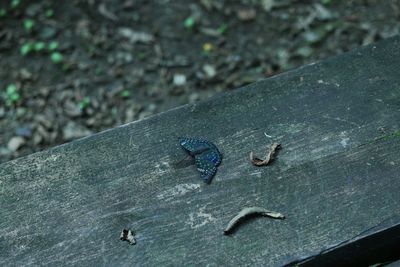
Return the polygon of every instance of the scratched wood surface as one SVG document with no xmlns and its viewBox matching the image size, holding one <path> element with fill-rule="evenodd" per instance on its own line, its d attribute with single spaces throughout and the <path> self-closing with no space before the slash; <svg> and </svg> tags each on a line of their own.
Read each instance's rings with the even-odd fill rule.
<svg viewBox="0 0 400 267">
<path fill-rule="evenodd" d="M 318 255 L 337 246 L 356 240 L 367 233 L 379 231 L 400 224 L 400 38 L 393 38 L 325 61 L 300 68 L 194 105 L 190 105 L 122 126 L 61 146 L 0 165 L 0 266 L 31 266 L 40 265 L 63 266 L 190 266 L 195 265 L 224 266 L 279 266 Z M 202 137 L 216 143 L 224 158 L 211 185 L 204 184 L 194 166 L 180 163 L 187 157 L 177 142 L 179 136 Z M 230 236 L 222 235 L 226 224 L 244 207 L 259 206 L 287 215 L 285 220 L 256 218 L 242 225 Z M 272 165 L 265 167 L 254 167 L 249 160 L 249 151 L 261 157 L 273 141 L 283 145 Z M 134 247 L 118 239 L 122 228 L 135 230 L 137 243 Z"/>
</svg>

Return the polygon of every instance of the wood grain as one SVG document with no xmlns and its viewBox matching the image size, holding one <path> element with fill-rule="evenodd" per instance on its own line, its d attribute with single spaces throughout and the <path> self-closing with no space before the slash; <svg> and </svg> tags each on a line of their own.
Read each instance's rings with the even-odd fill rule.
<svg viewBox="0 0 400 267">
<path fill-rule="evenodd" d="M 323 251 L 362 236 L 365 231 L 376 232 L 398 224 L 400 220 L 400 112 L 400 38 L 392 38 L 316 64 L 311 64 L 194 105 L 186 106 L 57 147 L 0 165 L 0 266 L 35 266 L 40 265 L 63 266 L 221 266 L 280 266 L 316 255 Z M 204 185 L 194 165 L 176 166 L 187 157 L 177 141 L 180 136 L 204 137 L 216 144 L 224 156 L 211 185 Z M 223 230 L 229 220 L 245 206 L 260 206 L 285 214 L 286 220 L 253 219 L 236 231 L 234 236 L 223 236 Z M 248 156 L 251 150 L 256 154 L 264 153 L 273 141 L 283 145 L 272 165 L 260 168 L 252 166 Z M 118 239 L 122 229 L 133 229 L 137 243 L 134 247 Z"/>
</svg>

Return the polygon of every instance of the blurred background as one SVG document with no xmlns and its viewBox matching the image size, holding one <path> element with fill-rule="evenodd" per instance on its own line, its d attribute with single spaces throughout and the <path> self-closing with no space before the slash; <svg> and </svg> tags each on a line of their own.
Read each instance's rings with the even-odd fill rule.
<svg viewBox="0 0 400 267">
<path fill-rule="evenodd" d="M 192 103 L 209 97 L 219 92 L 228 91 L 293 68 L 339 54 L 357 47 L 398 34 L 400 29 L 400 0 L 175 0 L 77 0 L 73 1 L 36 0 L 1 0 L 0 8 L 0 163 L 110 128 L 147 117 L 187 103 Z"/>
</svg>

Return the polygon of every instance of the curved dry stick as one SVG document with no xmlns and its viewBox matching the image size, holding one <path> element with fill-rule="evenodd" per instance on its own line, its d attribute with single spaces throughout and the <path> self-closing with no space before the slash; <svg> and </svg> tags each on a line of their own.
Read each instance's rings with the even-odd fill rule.
<svg viewBox="0 0 400 267">
<path fill-rule="evenodd" d="M 273 143 L 271 146 L 270 150 L 271 151 L 267 152 L 266 158 L 263 160 L 257 157 L 254 157 L 253 152 L 250 153 L 250 159 L 252 163 L 256 166 L 265 166 L 269 164 L 274 158 L 274 155 L 276 152 L 281 146 L 281 145 L 277 143 Z"/>
<path fill-rule="evenodd" d="M 277 212 L 269 211 L 263 208 L 259 207 L 248 207 L 239 212 L 239 214 L 234 217 L 228 224 L 225 230 L 224 229 L 224 234 L 226 235 L 230 234 L 237 224 L 245 218 L 252 215 L 257 215 L 266 216 L 277 219 L 285 219 L 285 216 L 282 214 Z"/>
</svg>

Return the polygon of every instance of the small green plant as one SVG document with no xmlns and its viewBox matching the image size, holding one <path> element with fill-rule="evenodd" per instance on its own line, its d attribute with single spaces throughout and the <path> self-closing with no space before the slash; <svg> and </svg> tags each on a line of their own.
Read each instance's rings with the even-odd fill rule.
<svg viewBox="0 0 400 267">
<path fill-rule="evenodd" d="M 195 24 L 195 22 L 194 18 L 190 16 L 191 17 L 189 17 L 184 20 L 184 24 L 185 28 L 190 29 L 188 30 L 192 30 Z"/>
<path fill-rule="evenodd" d="M 212 43 L 206 42 L 205 44 L 204 42 L 202 49 L 203 47 L 203 55 L 207 56 L 208 55 L 214 50 L 214 47 Z"/>
<path fill-rule="evenodd" d="M 16 9 L 20 4 L 20 0 L 12 0 L 11 3 L 11 7 L 12 9 Z"/>
<path fill-rule="evenodd" d="M 59 64 L 63 62 L 64 58 L 62 54 L 58 52 L 55 52 L 51 53 L 50 57 L 52 62 L 55 64 Z"/>
<path fill-rule="evenodd" d="M 64 72 L 68 72 L 72 70 L 73 70 L 74 66 L 72 63 L 68 62 L 64 62 L 62 65 L 62 69 Z"/>
<path fill-rule="evenodd" d="M 29 32 L 31 32 L 35 24 L 35 22 L 31 19 L 25 19 L 23 22 L 24 29 Z"/>
<path fill-rule="evenodd" d="M 140 54 L 139 52 L 137 56 L 138 58 L 138 59 L 142 61 L 146 58 L 146 54 L 144 52 L 140 52 Z"/>
<path fill-rule="evenodd" d="M 7 13 L 6 9 L 2 8 L 0 8 L 0 18 L 4 17 L 8 14 Z"/>
<path fill-rule="evenodd" d="M 34 45 L 30 42 L 26 42 L 28 43 L 25 43 L 21 46 L 20 51 L 21 55 L 24 56 L 28 55 L 34 48 Z"/>
<path fill-rule="evenodd" d="M 332 2 L 332 0 L 321 0 L 321 3 L 325 5 L 330 5 Z"/>
<path fill-rule="evenodd" d="M 51 41 L 48 45 L 48 49 L 49 51 L 53 51 L 57 49 L 58 49 L 59 45 L 57 41 Z"/>
<path fill-rule="evenodd" d="M 79 106 L 81 110 L 83 110 L 89 107 L 90 103 L 91 103 L 90 98 L 91 97 L 85 96 L 87 97 L 83 97 L 83 99 L 79 102 Z"/>
<path fill-rule="evenodd" d="M 45 12 L 45 16 L 48 18 L 52 17 L 54 14 L 54 10 L 52 9 L 47 9 Z"/>
<path fill-rule="evenodd" d="M 219 34 L 223 35 L 227 30 L 228 29 L 228 25 L 224 23 L 224 24 L 221 25 L 218 29 Z"/>
<path fill-rule="evenodd" d="M 400 130 L 398 130 L 390 134 L 385 134 L 387 135 L 383 136 L 383 140 L 387 141 L 393 138 L 399 138 L 400 136 Z"/>
<path fill-rule="evenodd" d="M 123 90 L 120 94 L 121 97 L 124 98 L 128 98 L 130 96 L 130 92 L 129 91 L 125 89 L 126 90 Z"/>
<path fill-rule="evenodd" d="M 99 76 L 104 74 L 104 69 L 102 67 L 98 66 L 94 71 L 95 75 Z"/>
<path fill-rule="evenodd" d="M 40 52 L 44 50 L 46 45 L 45 44 L 44 42 L 39 41 L 35 43 L 34 42 L 33 48 L 36 52 Z"/>
<path fill-rule="evenodd" d="M 7 106 L 11 106 L 15 104 L 20 100 L 20 96 L 17 90 L 17 88 L 15 84 L 10 84 L 6 89 L 6 93 L 5 98 L 6 104 Z"/>
<path fill-rule="evenodd" d="M 111 113 L 115 118 L 118 114 L 118 108 L 114 106 L 114 107 L 111 108 Z"/>
</svg>

